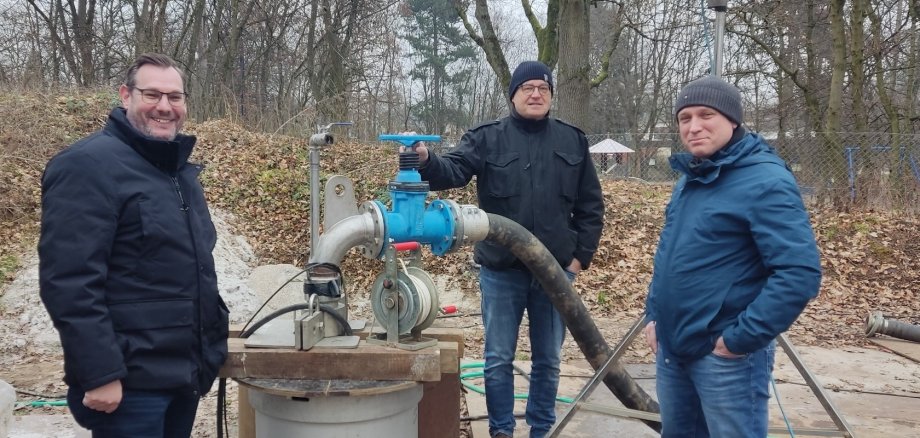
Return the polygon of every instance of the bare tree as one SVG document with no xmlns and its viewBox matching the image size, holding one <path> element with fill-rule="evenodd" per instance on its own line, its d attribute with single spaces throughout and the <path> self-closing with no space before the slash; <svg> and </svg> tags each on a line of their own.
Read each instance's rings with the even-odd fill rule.
<svg viewBox="0 0 920 438">
<path fill-rule="evenodd" d="M 163 41 L 165 31 L 167 7 L 169 0 L 142 0 L 139 5 L 137 0 L 129 1 L 129 3 L 134 15 L 135 31 L 135 55 L 147 52 L 164 52 Z"/>
<path fill-rule="evenodd" d="M 96 15 L 96 0 L 67 0 L 66 4 L 61 0 L 51 0 L 47 3 L 41 3 L 37 0 L 27 0 L 44 22 L 49 30 L 55 45 L 64 58 L 73 78 L 79 86 L 90 86 L 95 85 L 95 72 L 93 51 L 95 47 L 94 22 Z"/>
</svg>

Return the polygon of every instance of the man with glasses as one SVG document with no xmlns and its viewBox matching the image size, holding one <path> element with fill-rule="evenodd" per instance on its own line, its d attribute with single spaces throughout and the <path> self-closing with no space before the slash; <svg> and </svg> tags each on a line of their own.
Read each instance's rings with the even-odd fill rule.
<svg viewBox="0 0 920 438">
<path fill-rule="evenodd" d="M 227 355 L 228 309 L 219 296 L 212 252 L 217 238 L 198 178 L 202 166 L 188 162 L 196 137 L 179 134 L 187 115 L 183 75 L 174 61 L 162 54 L 144 54 L 129 68 L 119 92 L 123 107 L 112 110 L 105 128 L 69 146 L 48 163 L 42 181 L 42 227 L 39 245 L 41 298 L 58 330 L 64 352 L 64 379 L 68 386 L 68 407 L 79 424 L 93 431 L 93 438 L 153 438 L 190 436 L 199 400 L 210 388 Z"/>
<path fill-rule="evenodd" d="M 598 246 L 603 223 L 603 198 L 598 178 L 589 155 L 587 139 L 580 129 L 549 116 L 554 86 L 551 70 L 539 61 L 525 61 L 513 71 L 508 92 L 511 114 L 503 119 L 486 123 L 467 132 L 454 150 L 442 156 L 432 155 L 422 143 L 415 146 L 421 162 L 420 173 L 434 191 L 464 186 L 476 175 L 479 205 L 485 211 L 510 218 L 525 227 L 541 241 L 573 280 L 580 271 L 588 267 Z M 532 438 L 543 438 L 555 421 L 554 405 L 559 381 L 560 352 L 565 332 L 563 321 L 535 278 L 522 263 L 507 250 L 488 242 L 478 242 L 475 249 L 475 261 L 481 265 L 480 278 L 482 314 L 485 331 L 485 385 L 491 437 L 512 437 L 515 428 L 513 367 L 520 325 L 526 309 L 529 322 L 531 372 L 525 417 Z"/>
</svg>

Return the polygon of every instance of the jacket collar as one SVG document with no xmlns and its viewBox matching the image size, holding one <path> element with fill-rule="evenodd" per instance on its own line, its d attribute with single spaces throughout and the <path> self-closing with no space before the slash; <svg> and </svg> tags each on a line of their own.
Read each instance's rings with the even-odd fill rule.
<svg viewBox="0 0 920 438">
<path fill-rule="evenodd" d="M 111 111 L 107 124 L 104 131 L 114 136 L 129 146 L 146 160 L 162 171 L 169 173 L 173 173 L 186 163 L 193 150 L 196 140 L 195 136 L 179 134 L 173 141 L 158 140 L 145 136 L 132 126 L 128 120 L 125 108 L 117 107 Z"/>
<path fill-rule="evenodd" d="M 688 153 L 675 154 L 669 159 L 671 167 L 675 170 L 685 174 L 690 181 L 696 181 L 706 184 L 711 182 L 718 178 L 723 169 L 738 168 L 762 162 L 773 162 L 778 164 L 785 165 L 772 148 L 763 139 L 759 134 L 744 131 L 735 134 L 727 145 L 708 158 L 700 159 L 694 157 Z M 738 130 L 744 130 L 740 126 Z"/>
<path fill-rule="evenodd" d="M 514 125 L 527 132 L 539 132 L 547 127 L 549 120 L 549 112 L 541 119 L 537 120 L 524 118 L 515 109 L 513 104 L 511 102 L 510 117 Z"/>
</svg>

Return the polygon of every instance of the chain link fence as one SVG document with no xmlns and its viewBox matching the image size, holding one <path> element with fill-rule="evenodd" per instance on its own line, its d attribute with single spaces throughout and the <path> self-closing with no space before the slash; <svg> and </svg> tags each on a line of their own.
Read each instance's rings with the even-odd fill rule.
<svg viewBox="0 0 920 438">
<path fill-rule="evenodd" d="M 920 134 L 895 135 L 879 131 L 878 133 L 849 133 L 794 135 L 767 139 L 792 170 L 799 184 L 803 196 L 808 203 L 829 203 L 840 206 L 850 205 L 886 209 L 896 209 L 916 212 L 920 211 Z M 628 148 L 633 152 L 615 153 L 592 153 L 599 177 L 611 179 L 629 179 L 650 183 L 673 184 L 680 175 L 671 168 L 668 160 L 672 154 L 684 151 L 677 133 L 633 134 L 627 133 L 587 134 L 589 145 L 595 145 L 608 138 Z M 458 137 L 443 137 L 441 143 L 428 145 L 437 153 L 449 152 L 459 141 Z"/>
<path fill-rule="evenodd" d="M 920 211 L 920 135 L 896 135 L 881 133 L 843 133 L 788 136 L 767 140 L 787 163 L 795 175 L 804 198 L 809 202 L 858 205 L 866 207 Z M 620 134 L 588 134 L 589 145 L 594 145 L 609 138 L 634 151 L 626 153 L 597 153 L 592 155 L 599 175 L 604 178 L 636 179 L 648 182 L 673 183 L 680 176 L 671 169 L 668 160 L 671 154 L 684 151 L 677 133 L 669 133 L 648 135 Z"/>
</svg>

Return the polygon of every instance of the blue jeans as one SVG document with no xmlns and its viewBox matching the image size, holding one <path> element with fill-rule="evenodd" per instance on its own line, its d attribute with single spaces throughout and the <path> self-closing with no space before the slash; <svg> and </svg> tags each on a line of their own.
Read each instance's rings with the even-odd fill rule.
<svg viewBox="0 0 920 438">
<path fill-rule="evenodd" d="M 82 402 L 84 393 L 80 388 L 70 387 L 67 396 L 68 406 L 77 423 L 83 427 L 92 430 L 92 438 L 186 438 L 191 435 L 199 399 L 188 394 L 171 391 L 156 391 L 124 389 L 122 400 L 117 409 L 110 414 L 86 408 Z"/>
<path fill-rule="evenodd" d="M 531 438 L 542 438 L 549 430 L 555 421 L 555 401 L 559 380 L 560 353 L 565 333 L 564 323 L 539 283 L 529 272 L 512 269 L 494 270 L 482 267 L 480 273 L 481 304 L 485 333 L 485 358 L 484 375 L 490 436 L 502 433 L 512 436 L 515 427 L 514 408 L 514 373 L 512 365 L 517 345 L 519 328 L 525 309 L 528 315 L 532 365 L 525 419 L 531 427 Z M 569 273 L 570 280 L 575 276 Z"/>
<path fill-rule="evenodd" d="M 713 437 L 720 438 L 763 438 L 767 436 L 769 387 L 775 352 L 775 342 L 771 342 L 767 347 L 737 359 L 727 359 L 711 354 L 689 363 L 680 363 L 664 351 L 660 343 L 656 361 L 656 386 L 662 419 L 662 438 L 686 437 L 691 438 Z"/>
</svg>

